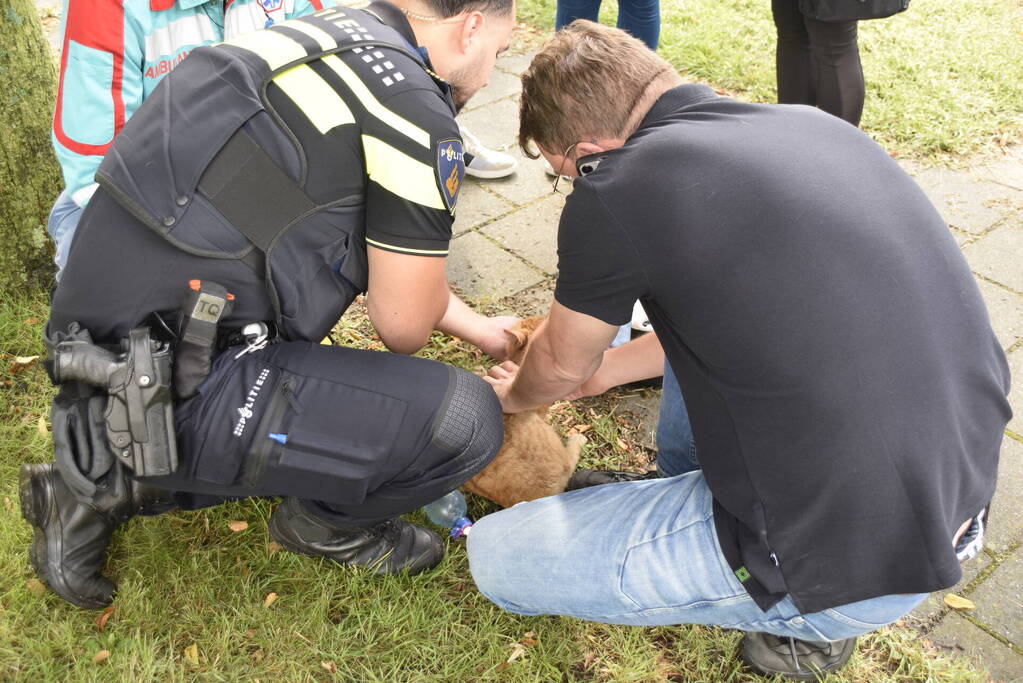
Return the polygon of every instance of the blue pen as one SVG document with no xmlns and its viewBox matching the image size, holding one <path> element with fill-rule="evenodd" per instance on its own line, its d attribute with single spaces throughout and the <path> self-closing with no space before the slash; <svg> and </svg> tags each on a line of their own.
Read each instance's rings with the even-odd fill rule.
<svg viewBox="0 0 1023 683">
<path fill-rule="evenodd" d="M 282 444 L 286 444 L 288 438 L 288 434 L 278 433 L 269 433 L 268 436 L 269 438 Z"/>
</svg>

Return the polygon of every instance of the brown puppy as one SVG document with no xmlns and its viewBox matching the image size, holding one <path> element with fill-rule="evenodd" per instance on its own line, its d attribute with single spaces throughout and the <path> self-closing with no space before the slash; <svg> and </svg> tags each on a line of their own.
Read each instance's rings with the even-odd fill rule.
<svg viewBox="0 0 1023 683">
<path fill-rule="evenodd" d="M 546 405 L 533 410 L 511 415 L 504 415 L 504 443 L 494 459 L 485 469 L 463 485 L 466 490 L 508 507 L 520 502 L 539 498 L 563 492 L 579 458 L 582 446 L 587 441 L 583 435 L 573 435 L 564 444 L 553 427 L 544 420 L 550 405 Z M 508 359 L 520 364 L 525 355 L 530 334 L 546 319 L 542 316 L 535 316 L 516 323 L 508 332 L 509 338 L 507 346 Z"/>
</svg>

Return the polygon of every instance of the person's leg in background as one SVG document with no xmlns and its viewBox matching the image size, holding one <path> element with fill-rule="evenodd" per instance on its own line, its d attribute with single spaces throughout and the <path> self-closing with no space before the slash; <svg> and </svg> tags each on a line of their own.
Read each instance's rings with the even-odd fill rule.
<svg viewBox="0 0 1023 683">
<path fill-rule="evenodd" d="M 83 210 L 72 198 L 67 192 L 62 192 L 58 197 L 49 215 L 47 223 L 47 231 L 54 241 L 55 249 L 54 261 L 57 267 L 56 277 L 59 279 L 60 272 L 66 264 L 72 239 Z"/>
<path fill-rule="evenodd" d="M 856 21 L 838 22 L 822 22 L 806 18 L 805 22 L 810 44 L 810 55 L 814 65 L 816 104 L 819 108 L 858 127 L 861 116 L 865 97 L 864 77 L 857 42 L 858 25 Z"/>
<path fill-rule="evenodd" d="M 620 0 L 617 27 L 644 42 L 651 50 L 656 51 L 659 41 L 659 35 L 661 22 L 659 0 Z"/>
<path fill-rule="evenodd" d="M 665 362 L 662 390 L 656 433 L 657 455 L 657 471 L 661 477 L 671 477 L 693 471 L 700 468 L 697 458 L 697 451 L 685 403 L 679 384 L 669 364 Z"/>
<path fill-rule="evenodd" d="M 585 19 L 596 22 L 598 18 L 601 0 L 558 0 L 557 4 L 555 22 L 555 31 L 559 30 L 573 21 L 577 19 Z"/>
<path fill-rule="evenodd" d="M 798 0 L 772 0 L 771 6 L 773 18 L 777 32 L 776 61 L 776 71 L 778 102 L 782 104 L 796 104 L 815 105 L 816 101 L 810 55 L 810 42 L 803 16 L 798 7 Z"/>
</svg>

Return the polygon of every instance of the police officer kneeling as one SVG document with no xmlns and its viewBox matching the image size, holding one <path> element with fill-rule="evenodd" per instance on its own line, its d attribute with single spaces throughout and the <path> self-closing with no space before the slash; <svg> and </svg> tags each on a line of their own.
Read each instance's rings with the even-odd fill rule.
<svg viewBox="0 0 1023 683">
<path fill-rule="evenodd" d="M 436 534 L 395 518 L 451 491 L 486 465 L 501 445 L 501 410 L 492 389 L 471 373 L 407 355 L 423 345 L 434 328 L 460 336 L 497 355 L 510 319 L 478 316 L 448 290 L 444 269 L 455 204 L 464 169 L 455 113 L 487 81 L 497 53 L 506 48 L 514 17 L 514 0 L 418 1 L 402 7 L 380 1 L 363 10 L 333 8 L 191 53 L 128 122 L 96 173 L 100 187 L 84 214 L 53 301 L 47 332 L 51 377 L 61 386 L 53 411 L 56 464 L 23 466 L 20 487 L 23 514 L 35 529 L 30 558 L 38 574 L 60 597 L 86 608 L 108 605 L 117 587 L 100 573 L 114 528 L 134 515 L 213 504 L 237 496 L 285 496 L 270 520 L 270 533 L 284 548 L 386 573 L 423 571 L 439 563 L 445 548 Z M 369 317 L 393 355 L 319 344 L 356 295 L 368 290 Z"/>
</svg>

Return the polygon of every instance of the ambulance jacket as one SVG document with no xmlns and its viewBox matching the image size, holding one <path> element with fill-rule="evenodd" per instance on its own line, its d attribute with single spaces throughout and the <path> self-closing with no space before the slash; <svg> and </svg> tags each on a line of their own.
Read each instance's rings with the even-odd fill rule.
<svg viewBox="0 0 1023 683">
<path fill-rule="evenodd" d="M 59 89 L 52 129 L 52 142 L 63 172 L 66 191 L 82 207 L 95 190 L 93 176 L 99 164 L 123 126 L 164 77 L 195 48 L 264 28 L 269 23 L 301 16 L 335 5 L 333 0 L 137 0 L 67 0 L 64 11 Z"/>
<path fill-rule="evenodd" d="M 126 125 L 96 173 L 100 189 L 86 208 L 53 302 L 50 326 L 55 331 L 76 320 L 98 339 L 114 340 L 151 316 L 178 310 L 189 279 L 200 276 L 218 281 L 236 296 L 233 318 L 220 322 L 228 327 L 262 319 L 275 321 L 284 339 L 320 341 L 368 281 L 366 246 L 425 257 L 447 255 L 456 198 L 465 172 L 449 87 L 431 73 L 428 60 L 411 43 L 415 38 L 403 14 L 382 0 L 363 10 L 334 8 L 242 36 L 217 46 L 197 48 L 160 85 Z"/>
</svg>

